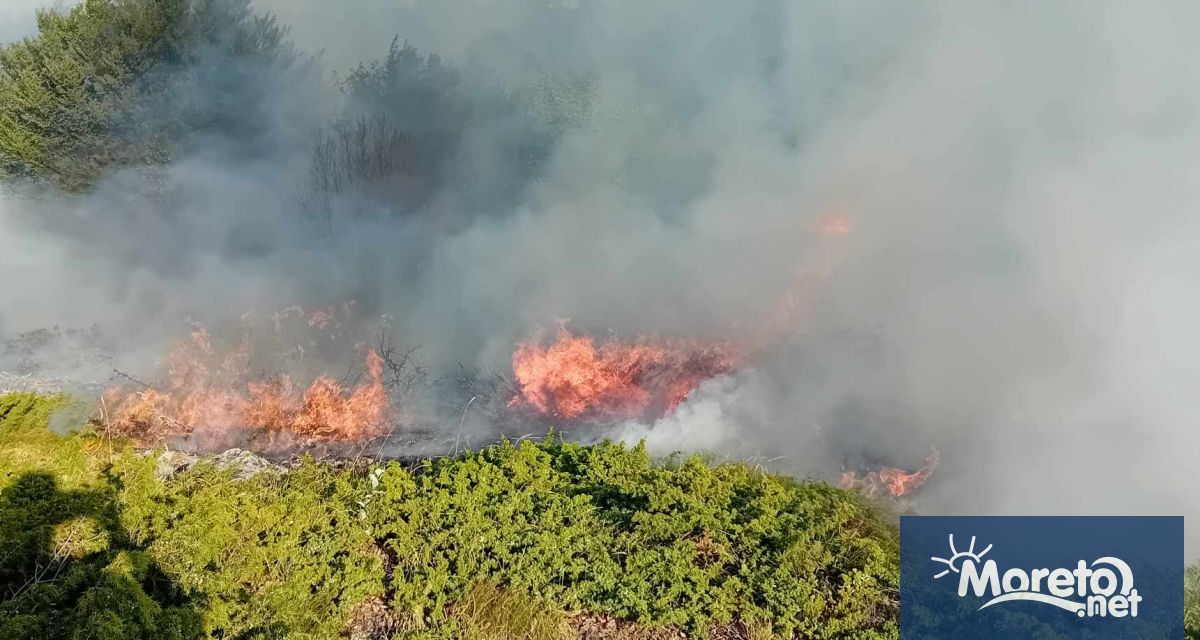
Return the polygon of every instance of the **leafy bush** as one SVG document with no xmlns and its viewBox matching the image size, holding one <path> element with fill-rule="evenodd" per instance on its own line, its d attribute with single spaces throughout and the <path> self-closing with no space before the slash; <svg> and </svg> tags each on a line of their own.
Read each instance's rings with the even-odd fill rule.
<svg viewBox="0 0 1200 640">
<path fill-rule="evenodd" d="M 202 464 L 166 484 L 155 477 L 155 458 L 138 456 L 84 433 L 62 438 L 46 429 L 48 419 L 66 400 L 23 394 L 0 396 L 0 632 L 0 638 L 215 638 L 334 637 L 358 602 L 381 591 L 382 567 L 379 557 L 371 553 L 369 531 L 355 512 L 348 475 L 310 464 L 287 474 L 263 473 L 246 480 L 233 480 L 233 471 Z"/>
<path fill-rule="evenodd" d="M 314 144 L 308 182 L 300 197 L 309 213 L 330 231 L 344 220 L 370 214 L 410 215 L 424 211 L 438 195 L 452 198 L 456 209 L 498 211 L 513 203 L 526 184 L 540 173 L 559 135 L 586 119 L 592 91 L 592 80 L 585 76 L 531 74 L 529 78 L 515 79 L 513 88 L 501 85 L 494 79 L 474 77 L 466 81 L 462 72 L 434 54 L 424 55 L 414 47 L 395 38 L 383 59 L 354 67 L 341 83 L 346 102 L 342 115 Z"/>
<path fill-rule="evenodd" d="M 191 638 L 199 635 L 201 615 L 143 551 L 130 545 L 120 521 L 120 510 L 114 478 L 103 473 L 106 457 L 104 450 L 88 450 L 98 443 L 56 436 L 46 428 L 50 414 L 64 405 L 65 399 L 20 394 L 0 396 L 0 625 L 0 639 L 45 638 Z"/>
<path fill-rule="evenodd" d="M 389 582 L 396 608 L 435 622 L 446 618 L 449 605 L 479 580 L 489 580 L 577 609 L 598 610 L 651 625 L 672 624 L 702 635 L 710 625 L 735 620 L 772 623 L 778 632 L 816 638 L 894 634 L 898 577 L 894 531 L 854 495 L 825 485 L 801 484 L 742 465 L 710 466 L 693 457 L 674 469 L 655 464 L 643 449 L 607 443 L 588 447 L 560 442 L 503 444 L 461 458 L 432 461 L 413 473 L 396 464 L 388 465 L 370 502 L 370 520 L 375 532 L 397 560 Z"/>
<path fill-rule="evenodd" d="M 347 476 L 311 463 L 289 473 L 262 472 L 244 480 L 233 480 L 234 469 L 221 469 L 202 463 L 166 486 L 154 480 L 152 470 L 142 464 L 123 472 L 126 482 L 124 519 L 133 542 L 142 544 L 187 593 L 194 594 L 204 603 L 206 633 L 214 637 L 301 637 L 324 638 L 336 635 L 356 604 L 381 592 L 382 565 L 379 557 L 371 554 L 371 537 L 356 512 L 355 491 Z"/>
</svg>

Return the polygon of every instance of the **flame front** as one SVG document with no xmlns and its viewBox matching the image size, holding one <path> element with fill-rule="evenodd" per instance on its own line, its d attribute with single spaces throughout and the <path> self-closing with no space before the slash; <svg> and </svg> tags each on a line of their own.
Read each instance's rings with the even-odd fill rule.
<svg viewBox="0 0 1200 640">
<path fill-rule="evenodd" d="M 543 415 L 569 420 L 581 419 L 616 420 L 667 414 L 682 403 L 702 381 L 733 370 L 739 360 L 735 350 L 725 343 L 704 344 L 688 341 L 666 341 L 643 337 L 632 343 L 609 340 L 598 346 L 592 338 L 573 335 L 563 327 L 549 346 L 543 346 L 540 334 L 519 344 L 512 358 L 513 370 L 518 389 L 509 406 L 526 406 Z"/>
<path fill-rule="evenodd" d="M 366 380 L 347 392 L 332 377 L 320 376 L 302 391 L 297 391 L 290 377 L 282 375 L 274 379 L 244 382 L 250 357 L 250 347 L 244 340 L 224 354 L 215 353 L 209 333 L 201 328 L 173 349 L 167 361 L 169 385 L 165 390 L 149 388 L 133 392 L 115 388 L 106 393 L 106 404 L 115 407 L 106 426 L 116 433 L 149 442 L 180 436 L 194 436 L 214 445 L 230 445 L 247 430 L 261 430 L 271 434 L 286 433 L 304 442 L 344 442 L 373 437 L 383 432 L 390 414 L 389 401 L 384 387 L 382 358 L 373 351 L 368 352 L 366 360 Z"/>
</svg>

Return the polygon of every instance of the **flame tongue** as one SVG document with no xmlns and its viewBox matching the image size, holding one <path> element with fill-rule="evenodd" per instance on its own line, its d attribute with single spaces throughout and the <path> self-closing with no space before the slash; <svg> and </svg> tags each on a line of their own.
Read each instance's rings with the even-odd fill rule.
<svg viewBox="0 0 1200 640">
<path fill-rule="evenodd" d="M 903 497 L 923 485 L 935 471 L 940 461 L 940 457 L 936 449 L 926 460 L 921 468 L 912 472 L 893 467 L 887 467 L 861 474 L 851 471 L 843 472 L 840 483 L 843 488 L 860 490 L 872 497 L 885 495 L 895 498 Z"/>
<path fill-rule="evenodd" d="M 382 381 L 383 360 L 373 350 L 367 354 L 366 380 L 347 392 L 332 377 L 320 376 L 301 392 L 297 391 L 290 377 L 285 375 L 271 380 L 245 381 L 251 352 L 248 342 L 241 342 L 224 354 L 215 353 L 209 333 L 201 328 L 175 347 L 167 359 L 169 387 L 164 391 L 152 388 L 132 393 L 117 389 L 108 391 L 106 398 L 114 407 L 109 426 L 116 433 L 149 442 L 177 436 L 197 436 L 214 445 L 232 444 L 244 430 L 261 430 L 273 433 L 287 433 L 305 442 L 351 441 L 375 436 L 383 431 L 389 416 L 389 401 Z"/>
<path fill-rule="evenodd" d="M 371 350 L 367 357 L 367 382 L 357 386 L 346 396 L 335 380 L 326 376 L 319 378 L 303 393 L 301 405 L 289 430 L 313 440 L 356 440 L 378 435 L 387 417 L 388 409 L 388 400 L 382 380 L 383 363 L 379 355 Z"/>
<path fill-rule="evenodd" d="M 591 338 L 572 334 L 564 328 L 559 330 L 555 342 L 543 347 L 540 334 L 519 345 L 513 356 L 513 369 L 519 391 L 509 404 L 528 406 L 539 414 L 565 419 L 589 419 L 616 420 L 643 417 L 650 413 L 664 414 L 674 410 L 703 380 L 732 371 L 737 360 L 733 348 L 723 344 L 703 345 L 685 341 L 661 341 L 643 337 L 632 343 L 622 343 L 611 339 L 597 346 Z"/>
</svg>

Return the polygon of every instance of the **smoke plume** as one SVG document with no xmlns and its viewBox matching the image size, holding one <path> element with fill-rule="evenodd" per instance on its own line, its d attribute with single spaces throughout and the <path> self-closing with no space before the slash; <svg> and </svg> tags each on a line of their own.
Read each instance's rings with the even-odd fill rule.
<svg viewBox="0 0 1200 640">
<path fill-rule="evenodd" d="M 506 374 L 516 342 L 562 321 L 595 337 L 653 335 L 734 342 L 748 354 L 746 366 L 700 385 L 677 410 L 663 417 L 567 431 L 571 437 L 644 439 L 657 452 L 697 450 L 761 459 L 803 477 L 885 464 L 915 468 L 935 449 L 942 464 L 920 498 L 923 513 L 1200 514 L 1192 401 L 1200 308 L 1193 274 L 1200 270 L 1200 127 L 1199 43 L 1190 32 L 1200 8 L 1186 2 L 1062 5 L 1025 1 L 973 7 L 954 3 L 636 2 L 383 2 L 326 3 L 261 0 L 258 7 L 276 12 L 300 51 L 322 53 L 308 80 L 278 87 L 266 100 L 254 154 L 216 134 L 153 176 L 169 195 L 167 212 L 126 195 L 143 174 L 117 171 L 84 197 L 10 191 L 0 202 L 0 331 L 10 335 L 46 326 L 101 326 L 120 368 L 148 368 L 186 318 L 232 322 L 247 311 L 355 301 L 364 314 L 382 315 L 437 379 L 463 367 Z M 420 205 L 387 205 L 363 196 L 333 234 L 302 214 L 313 137 L 339 112 L 353 112 L 334 84 L 356 65 L 382 58 L 393 36 L 452 65 L 473 109 L 459 124 L 454 166 L 431 169 Z M 533 86 L 542 78 L 573 78 L 586 98 L 568 121 L 538 140 L 535 168 L 518 171 L 509 149 L 540 134 L 502 105 L 503 87 Z M 490 434 L 489 417 L 462 397 L 441 395 L 420 409 L 448 433 L 467 428 L 475 446 Z"/>
</svg>

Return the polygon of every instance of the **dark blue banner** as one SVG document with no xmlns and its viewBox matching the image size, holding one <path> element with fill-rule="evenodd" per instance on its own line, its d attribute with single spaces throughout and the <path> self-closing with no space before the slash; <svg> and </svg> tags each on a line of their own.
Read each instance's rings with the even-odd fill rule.
<svg viewBox="0 0 1200 640">
<path fill-rule="evenodd" d="M 906 516 L 901 518 L 901 640 L 971 640 L 1096 639 L 1178 640 L 1183 637 L 1183 517 L 992 517 Z"/>
</svg>

